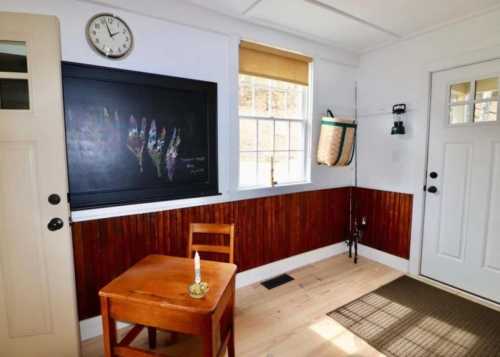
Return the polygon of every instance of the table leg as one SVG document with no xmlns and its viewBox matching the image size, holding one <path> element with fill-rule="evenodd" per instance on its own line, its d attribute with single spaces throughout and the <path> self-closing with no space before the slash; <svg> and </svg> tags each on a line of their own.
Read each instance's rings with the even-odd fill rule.
<svg viewBox="0 0 500 357">
<path fill-rule="evenodd" d="M 147 328 L 148 332 L 148 341 L 149 347 L 150 349 L 154 349 L 156 348 L 157 334 L 157 329 L 153 327 L 149 327 Z"/>
<path fill-rule="evenodd" d="M 116 345 L 117 341 L 116 336 L 116 323 L 111 317 L 109 313 L 109 299 L 101 296 L 101 310 L 103 329 L 104 357 L 114 357 L 113 350 Z"/>
<path fill-rule="evenodd" d="M 216 357 L 217 355 L 220 342 L 218 340 L 220 337 L 220 333 L 216 330 L 220 328 L 218 324 L 211 321 L 205 329 L 203 336 L 202 334 L 203 350 L 203 357 Z"/>
<path fill-rule="evenodd" d="M 235 340 L 234 317 L 234 313 L 235 295 L 234 290 L 232 294 L 231 300 L 228 307 L 229 319 L 229 329 L 228 333 L 230 333 L 227 349 L 228 349 L 228 353 L 229 357 L 235 357 L 235 345 L 234 338 Z"/>
</svg>

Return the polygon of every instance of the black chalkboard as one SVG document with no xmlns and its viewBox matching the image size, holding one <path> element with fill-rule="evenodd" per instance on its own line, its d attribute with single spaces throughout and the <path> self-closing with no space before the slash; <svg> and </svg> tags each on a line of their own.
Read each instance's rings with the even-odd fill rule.
<svg viewBox="0 0 500 357">
<path fill-rule="evenodd" d="M 71 209 L 80 209 L 212 195 L 218 194 L 217 153 L 217 83 L 72 63 L 63 62 L 62 67 L 66 137 Z"/>
</svg>

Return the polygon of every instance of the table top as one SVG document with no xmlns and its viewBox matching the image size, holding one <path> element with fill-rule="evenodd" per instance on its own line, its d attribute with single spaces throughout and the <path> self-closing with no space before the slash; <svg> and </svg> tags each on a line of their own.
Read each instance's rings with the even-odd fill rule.
<svg viewBox="0 0 500 357">
<path fill-rule="evenodd" d="M 126 300 L 146 304 L 154 305 L 171 309 L 182 310 L 198 313 L 208 313 L 215 310 L 223 294 L 236 272 L 237 267 L 233 264 L 211 261 L 201 260 L 201 273 L 202 281 L 208 282 L 209 290 L 203 299 L 196 299 L 189 297 L 188 287 L 194 280 L 194 259 L 159 255 L 151 255 L 144 258 L 100 290 L 99 295 L 105 297 Z"/>
</svg>

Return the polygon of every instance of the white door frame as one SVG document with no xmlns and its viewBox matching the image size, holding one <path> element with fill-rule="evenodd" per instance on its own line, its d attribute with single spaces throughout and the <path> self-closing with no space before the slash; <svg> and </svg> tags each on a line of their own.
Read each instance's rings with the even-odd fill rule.
<svg viewBox="0 0 500 357">
<path fill-rule="evenodd" d="M 424 235 L 425 200 L 426 194 L 422 188 L 426 185 L 427 177 L 427 172 L 430 128 L 431 113 L 432 79 L 432 75 L 435 73 L 456 68 L 500 59 L 500 45 L 492 47 L 465 52 L 456 56 L 442 59 L 428 63 L 425 67 L 423 75 L 426 77 L 426 88 L 423 97 L 427 98 L 423 112 L 426 118 L 424 126 L 421 130 L 416 132 L 416 147 L 420 147 L 424 149 L 416 151 L 416 168 L 415 172 L 419 173 L 420 177 L 416 182 L 413 207 L 411 237 L 409 267 L 409 274 L 432 283 L 434 281 L 421 275 L 421 265 Z M 442 283 L 436 282 L 437 285 L 451 291 L 456 292 L 463 296 L 474 300 L 499 310 L 500 305 L 465 292 Z"/>
</svg>

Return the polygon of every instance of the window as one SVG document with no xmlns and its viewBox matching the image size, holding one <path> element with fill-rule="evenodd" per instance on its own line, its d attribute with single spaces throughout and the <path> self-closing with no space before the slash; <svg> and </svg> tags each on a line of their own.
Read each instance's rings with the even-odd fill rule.
<svg viewBox="0 0 500 357">
<path fill-rule="evenodd" d="M 483 123 L 481 122 L 496 122 L 498 117 L 498 77 L 493 77 L 467 82 L 458 83 L 450 85 L 449 102 L 449 124 Z"/>
<path fill-rule="evenodd" d="M 270 186 L 273 173 L 273 183 L 287 183 L 304 181 L 305 177 L 305 154 L 304 156 L 306 127 L 307 90 L 306 86 L 242 74 L 239 81 L 240 87 L 240 187 L 259 186 Z"/>
<path fill-rule="evenodd" d="M 29 109 L 29 94 L 27 74 L 28 70 L 27 63 L 27 51 L 25 42 L 5 41 L 0 41 L 0 72 L 4 72 L 3 78 L 0 78 L 0 109 L 20 110 Z"/>
<path fill-rule="evenodd" d="M 307 176 L 305 151 L 307 139 L 308 107 L 308 73 L 309 61 L 303 61 L 299 63 L 307 69 L 302 79 L 292 78 L 285 73 L 275 73 L 272 68 L 260 66 L 260 74 L 253 66 L 251 71 L 245 71 L 242 65 L 242 54 L 240 49 L 239 104 L 240 147 L 239 158 L 239 186 L 243 188 L 273 186 L 277 184 L 284 184 L 304 182 Z M 252 62 L 247 56 L 245 64 L 254 65 L 256 57 L 251 58 Z M 264 63 L 270 62 L 277 59 L 272 58 Z M 290 68 L 289 63 L 285 63 L 286 68 Z M 299 73 L 293 70 L 293 75 Z"/>
</svg>

